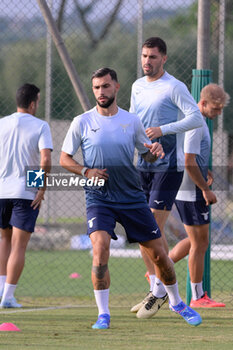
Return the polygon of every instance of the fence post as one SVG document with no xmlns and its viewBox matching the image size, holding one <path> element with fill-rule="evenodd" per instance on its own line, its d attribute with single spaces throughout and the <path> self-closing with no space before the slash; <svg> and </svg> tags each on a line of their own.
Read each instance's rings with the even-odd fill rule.
<svg viewBox="0 0 233 350">
<path fill-rule="evenodd" d="M 200 97 L 200 93 L 203 87 L 208 84 L 212 82 L 212 71 L 210 70 L 192 69 L 192 80 L 191 91 L 192 95 L 198 104 Z M 209 234 L 209 245 L 205 255 L 205 263 L 203 279 L 203 288 L 207 293 L 210 298 L 211 294 L 210 273 L 210 257 L 211 235 L 211 207 L 209 213 L 210 217 Z M 192 296 L 190 283 L 189 269 L 187 265 L 187 272 L 186 295 L 186 301 L 189 306 L 191 299 Z M 209 128 L 211 139 L 211 153 L 209 167 L 211 170 L 212 166 L 212 141 L 213 129 L 212 120 L 207 119 L 207 124 Z"/>
<path fill-rule="evenodd" d="M 59 32 L 56 24 L 51 14 L 51 12 L 45 0 L 36 0 L 39 6 L 47 26 L 51 34 L 56 47 L 65 68 L 73 86 L 77 96 L 84 111 L 90 109 L 91 107 L 88 97 L 83 87 L 75 68 L 73 63 L 69 55 L 65 45 Z"/>
</svg>

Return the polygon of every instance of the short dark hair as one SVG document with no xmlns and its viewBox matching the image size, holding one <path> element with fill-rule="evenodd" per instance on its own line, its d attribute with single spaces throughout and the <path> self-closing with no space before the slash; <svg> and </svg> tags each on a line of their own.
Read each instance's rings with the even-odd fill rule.
<svg viewBox="0 0 233 350">
<path fill-rule="evenodd" d="M 114 81 L 118 82 L 117 73 L 113 69 L 107 68 L 101 68 L 93 72 L 91 79 L 92 81 L 95 78 L 99 78 L 105 76 L 109 74 Z"/>
<path fill-rule="evenodd" d="M 157 47 L 160 53 L 166 55 L 167 51 L 167 47 L 165 41 L 158 37 L 150 37 L 143 43 L 142 48 L 144 47 L 151 48 Z"/>
<path fill-rule="evenodd" d="M 16 101 L 17 107 L 26 108 L 28 108 L 29 107 L 31 102 L 35 101 L 36 102 L 38 98 L 38 94 L 40 91 L 41 90 L 37 87 L 35 85 L 26 83 L 27 84 L 25 84 L 18 88 L 16 95 Z"/>
</svg>

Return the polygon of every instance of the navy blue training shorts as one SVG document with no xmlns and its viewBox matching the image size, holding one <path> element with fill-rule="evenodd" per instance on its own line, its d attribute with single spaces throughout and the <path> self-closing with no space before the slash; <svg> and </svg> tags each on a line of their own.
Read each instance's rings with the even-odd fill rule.
<svg viewBox="0 0 233 350">
<path fill-rule="evenodd" d="M 149 207 L 154 209 L 171 211 L 172 206 L 175 201 L 176 196 L 181 184 L 183 176 L 183 171 L 179 172 L 140 172 L 140 176 L 143 189 L 146 195 Z"/>
<path fill-rule="evenodd" d="M 176 206 L 182 221 L 185 225 L 193 226 L 194 225 L 201 225 L 208 224 L 210 223 L 209 206 L 207 206 L 205 201 L 204 200 L 200 201 L 192 202 L 177 200 L 176 199 L 175 204 Z"/>
<path fill-rule="evenodd" d="M 0 228 L 12 228 L 12 226 L 31 233 L 34 231 L 36 220 L 38 216 L 39 212 L 38 208 L 34 210 L 31 206 L 32 200 L 22 199 L 0 199 Z"/>
<path fill-rule="evenodd" d="M 87 208 L 87 223 L 88 228 L 87 232 L 89 235 L 93 232 L 99 230 L 105 231 L 110 234 L 112 239 L 116 240 L 117 237 L 114 231 L 117 221 L 124 227 L 129 243 L 139 242 L 143 242 L 159 238 L 161 235 L 160 231 L 152 213 L 149 207 L 145 207 L 134 209 L 123 209 L 100 206 L 92 206 Z"/>
</svg>

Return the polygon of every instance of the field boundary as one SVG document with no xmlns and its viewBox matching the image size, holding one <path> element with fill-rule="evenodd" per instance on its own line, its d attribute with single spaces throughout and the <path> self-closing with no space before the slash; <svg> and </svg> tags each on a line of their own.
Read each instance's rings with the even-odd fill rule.
<svg viewBox="0 0 233 350">
<path fill-rule="evenodd" d="M 93 304 L 88 304 L 90 305 L 68 305 L 60 306 L 48 307 L 32 308 L 28 309 L 22 308 L 11 310 L 4 309 L 0 309 L 0 315 L 3 314 L 7 314 L 24 313 L 38 311 L 43 311 L 58 310 L 62 309 L 85 308 L 93 308 Z M 129 308 L 128 306 L 124 306 L 110 305 L 111 309 L 114 308 L 124 308 L 128 309 Z"/>
</svg>

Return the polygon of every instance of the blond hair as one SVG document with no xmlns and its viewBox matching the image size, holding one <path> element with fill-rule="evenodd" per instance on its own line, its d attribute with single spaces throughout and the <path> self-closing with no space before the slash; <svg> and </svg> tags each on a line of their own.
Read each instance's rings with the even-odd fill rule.
<svg viewBox="0 0 233 350">
<path fill-rule="evenodd" d="M 206 100 L 207 102 L 211 102 L 215 104 L 221 105 L 221 107 L 222 107 L 226 106 L 229 102 L 230 101 L 230 97 L 228 93 L 225 92 L 223 88 L 218 85 L 214 83 L 211 83 L 207 85 L 201 90 L 200 97 L 201 100 Z"/>
</svg>

